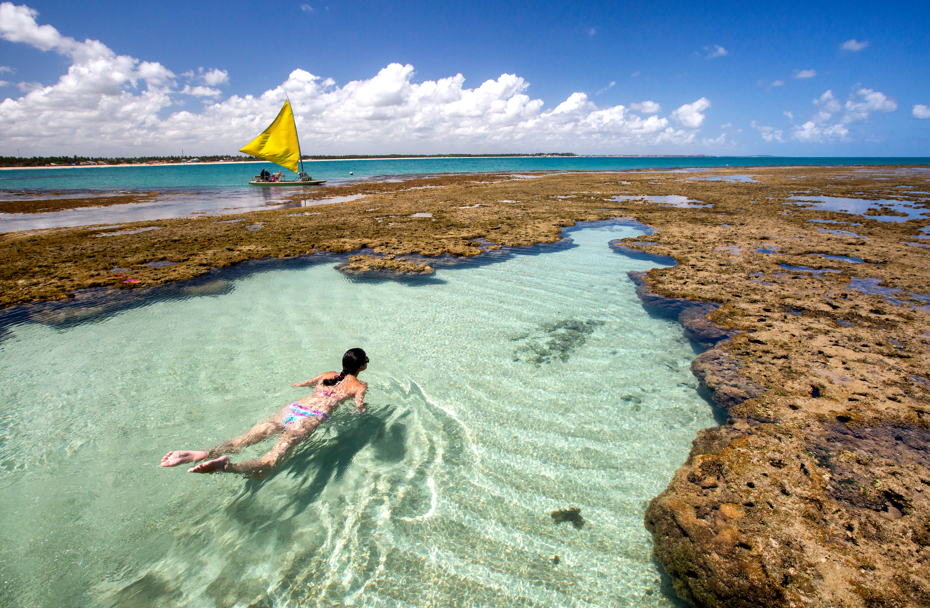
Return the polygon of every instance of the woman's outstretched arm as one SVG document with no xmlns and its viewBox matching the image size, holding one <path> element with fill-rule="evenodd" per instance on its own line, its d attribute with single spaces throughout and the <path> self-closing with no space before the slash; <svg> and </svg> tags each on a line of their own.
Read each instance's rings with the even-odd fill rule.
<svg viewBox="0 0 930 608">
<path fill-rule="evenodd" d="M 304 382 L 294 383 L 291 385 L 294 387 L 303 387 L 312 385 L 321 381 L 328 378 L 338 376 L 338 374 L 334 372 L 325 372 Z"/>
</svg>

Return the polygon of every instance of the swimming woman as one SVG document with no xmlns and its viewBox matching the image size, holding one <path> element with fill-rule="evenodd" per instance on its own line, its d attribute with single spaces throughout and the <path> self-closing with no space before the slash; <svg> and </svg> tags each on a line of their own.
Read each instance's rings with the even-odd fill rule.
<svg viewBox="0 0 930 608">
<path fill-rule="evenodd" d="M 367 369 L 368 358 L 361 348 L 352 348 L 343 355 L 342 373 L 326 372 L 306 381 L 291 385 L 297 387 L 316 385 L 314 393 L 289 405 L 277 414 L 260 422 L 244 434 L 224 442 L 207 451 L 171 451 L 162 458 L 161 467 L 169 467 L 209 459 L 189 469 L 190 473 L 239 473 L 251 478 L 263 479 L 285 460 L 296 445 L 313 434 L 319 425 L 330 417 L 342 402 L 352 397 L 359 413 L 364 412 L 364 397 L 367 385 L 357 379 L 358 374 Z M 238 463 L 232 463 L 227 455 L 277 434 L 282 435 L 271 450 L 262 457 Z"/>
</svg>

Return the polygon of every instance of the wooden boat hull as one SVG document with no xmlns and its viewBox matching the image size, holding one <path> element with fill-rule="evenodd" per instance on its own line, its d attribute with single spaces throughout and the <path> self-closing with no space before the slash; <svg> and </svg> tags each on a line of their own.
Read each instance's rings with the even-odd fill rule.
<svg viewBox="0 0 930 608">
<path fill-rule="evenodd" d="M 286 180 L 272 182 L 266 181 L 253 180 L 248 183 L 253 186 L 268 187 L 302 186 L 318 186 L 323 184 L 327 181 L 325 180 L 286 181 Z"/>
</svg>

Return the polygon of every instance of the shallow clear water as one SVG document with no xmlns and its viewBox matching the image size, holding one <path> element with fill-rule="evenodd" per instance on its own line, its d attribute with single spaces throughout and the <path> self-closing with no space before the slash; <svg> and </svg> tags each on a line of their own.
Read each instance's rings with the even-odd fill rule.
<svg viewBox="0 0 930 608">
<path fill-rule="evenodd" d="M 623 195 L 613 197 L 609 200 L 620 202 L 631 201 L 646 201 L 659 204 L 663 204 L 681 208 L 708 208 L 712 206 L 711 204 L 705 204 L 699 201 L 680 195 L 655 195 L 651 196 L 643 195 L 633 195 L 629 196 Z"/>
<path fill-rule="evenodd" d="M 697 177 L 689 178 L 687 179 L 698 181 L 719 181 L 735 183 L 757 183 L 754 175 L 726 175 L 722 176 L 717 176 Z"/>
<path fill-rule="evenodd" d="M 0 233 L 20 231 L 145 221 L 154 221 L 173 218 L 235 214 L 258 210 L 298 208 L 351 201 L 361 199 L 362 195 L 344 196 L 313 200 L 289 200 L 284 197 L 299 194 L 292 188 L 253 188 L 235 189 L 199 189 L 181 193 L 175 192 L 163 193 L 150 202 L 124 204 L 101 207 L 87 207 L 40 213 L 0 213 Z"/>
<path fill-rule="evenodd" d="M 418 284 L 349 281 L 327 264 L 255 273 L 237 279 L 218 295 L 159 301 L 91 322 L 55 327 L 32 322 L 11 326 L 0 348 L 0 606 L 246 606 L 260 597 L 262 606 L 527 606 L 671 606 L 651 557 L 651 540 L 641 521 L 648 500 L 662 491 L 685 458 L 696 431 L 714 424 L 710 405 L 699 396 L 689 365 L 695 354 L 677 324 L 646 315 L 625 272 L 655 265 L 610 251 L 608 240 L 641 234 L 631 227 L 611 226 L 571 231 L 576 247 L 537 255 L 515 255 L 497 263 L 438 270 L 436 279 Z M 261 484 L 230 475 L 202 476 L 156 466 L 168 449 L 210 447 L 308 392 L 290 385 L 335 367 L 344 349 L 363 346 L 370 356 L 368 414 L 358 415 L 347 405 L 293 455 L 282 470 Z M 550 511 L 580 506 L 586 525 L 553 524 Z M 271 446 L 264 444 L 236 458 L 252 457 Z"/>
<path fill-rule="evenodd" d="M 789 201 L 794 201 L 817 204 L 819 208 L 835 211 L 863 215 L 871 209 L 882 210 L 886 209 L 894 212 L 907 214 L 899 216 L 868 216 L 872 219 L 887 222 L 903 222 L 908 220 L 925 218 L 930 212 L 923 208 L 910 203 L 897 200 L 873 200 L 837 197 L 804 195 L 788 196 Z"/>
</svg>

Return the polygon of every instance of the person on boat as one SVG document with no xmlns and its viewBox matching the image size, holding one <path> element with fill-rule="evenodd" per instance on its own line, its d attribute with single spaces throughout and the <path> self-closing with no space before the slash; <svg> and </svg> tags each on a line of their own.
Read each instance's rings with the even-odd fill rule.
<svg viewBox="0 0 930 608">
<path fill-rule="evenodd" d="M 271 175 L 271 173 L 266 169 L 262 169 L 262 170 L 259 176 L 261 182 L 262 181 L 270 181 Z"/>
<path fill-rule="evenodd" d="M 279 171 L 275 176 L 275 181 L 282 181 L 283 179 L 283 175 L 281 171 Z"/>
<path fill-rule="evenodd" d="M 168 452 L 161 460 L 161 467 L 172 467 L 182 464 L 207 460 L 189 469 L 189 473 L 236 473 L 259 480 L 264 479 L 288 457 L 295 446 L 312 435 L 319 426 L 333 415 L 343 401 L 353 397 L 358 414 L 364 412 L 364 398 L 367 385 L 357 379 L 359 373 L 366 370 L 369 359 L 363 349 L 353 348 L 345 353 L 342 360 L 342 373 L 325 372 L 309 380 L 291 385 L 298 388 L 316 384 L 314 392 L 310 395 L 290 404 L 278 413 L 260 422 L 244 434 L 221 443 L 209 450 Z M 260 457 L 238 463 L 231 462 L 228 456 L 274 435 L 281 436 L 269 452 Z"/>
</svg>

